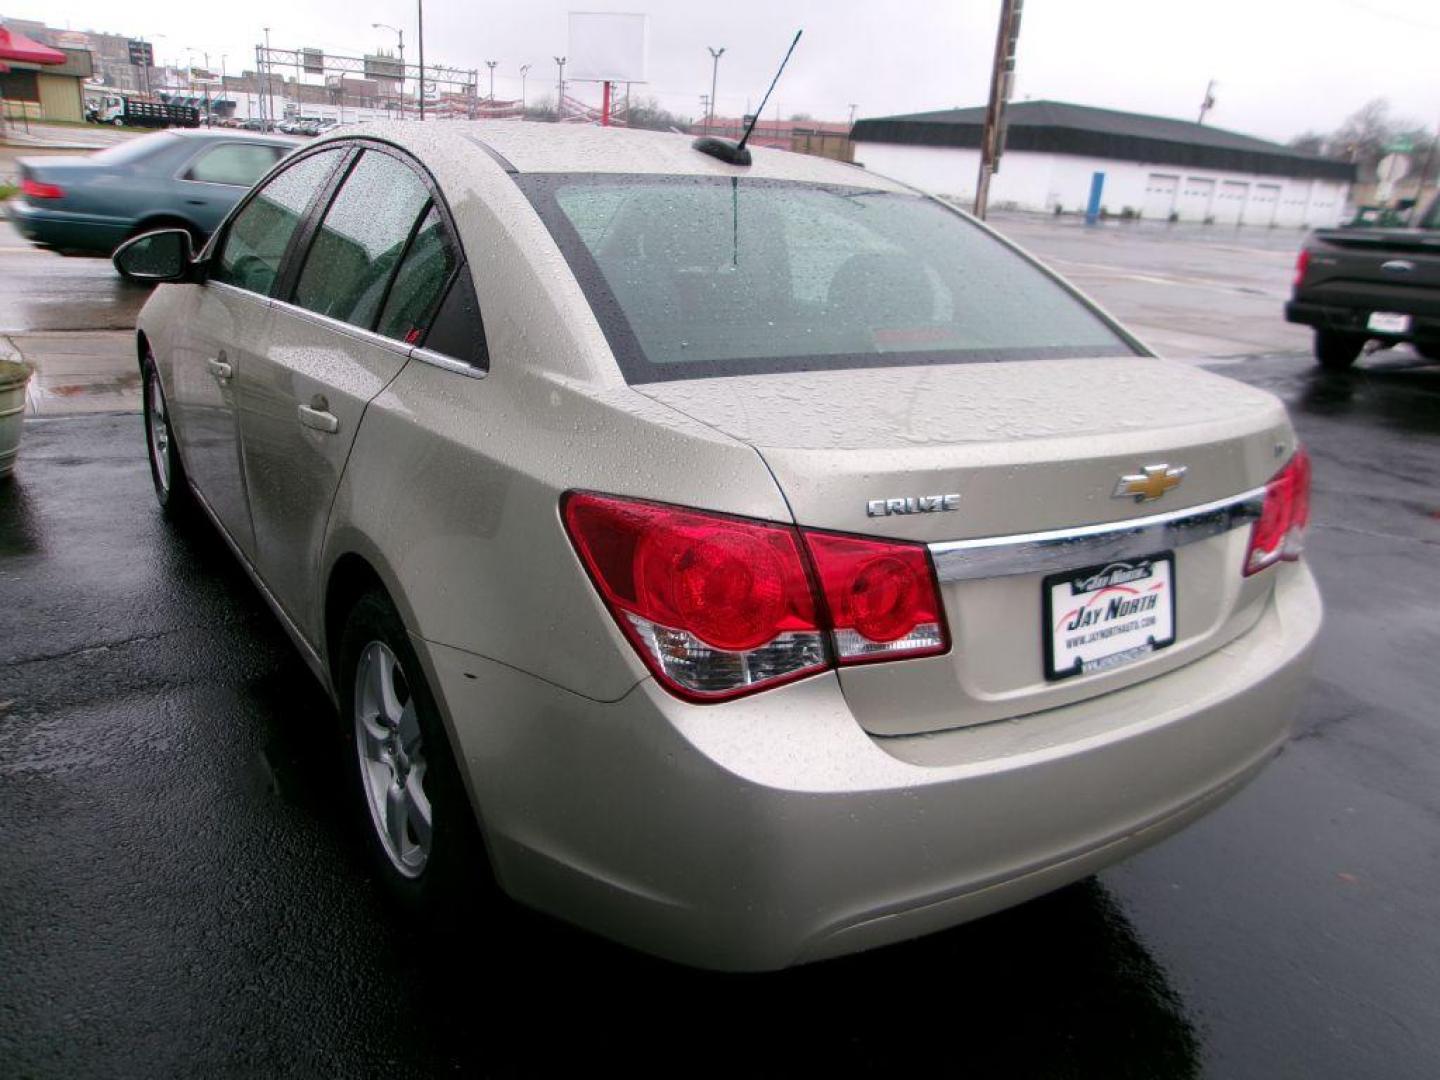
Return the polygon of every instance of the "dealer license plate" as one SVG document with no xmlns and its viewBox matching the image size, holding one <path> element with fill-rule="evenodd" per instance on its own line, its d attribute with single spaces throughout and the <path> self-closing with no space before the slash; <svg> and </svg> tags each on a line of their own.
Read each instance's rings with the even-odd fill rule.
<svg viewBox="0 0 1440 1080">
<path fill-rule="evenodd" d="M 1409 333 L 1411 325 L 1411 318 L 1408 314 L 1384 312 L 1374 312 L 1369 315 L 1367 323 L 1367 329 L 1384 333 Z"/>
<path fill-rule="evenodd" d="M 1052 680 L 1110 670 L 1133 662 L 1175 642 L 1175 591 L 1172 553 L 1166 553 L 1093 566 L 1047 577 L 1042 585 L 1045 626 L 1046 678 Z"/>
</svg>

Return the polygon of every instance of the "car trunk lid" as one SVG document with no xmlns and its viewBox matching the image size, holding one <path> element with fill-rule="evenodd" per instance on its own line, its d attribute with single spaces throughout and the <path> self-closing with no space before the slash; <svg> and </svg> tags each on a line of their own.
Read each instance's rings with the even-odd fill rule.
<svg viewBox="0 0 1440 1080">
<path fill-rule="evenodd" d="M 1107 525 L 1224 502 L 1263 486 L 1294 448 L 1283 406 L 1269 394 L 1193 367 L 1145 357 L 975 364 L 946 364 L 672 381 L 637 385 L 635 389 L 756 447 L 801 526 L 907 540 L 940 545 Z M 897 734 L 934 730 L 1029 713 L 1134 683 L 1216 648 L 1254 622 L 1270 587 L 1267 577 L 1241 578 L 1247 528 L 1221 532 L 1173 550 L 1175 643 L 1108 671 L 1067 678 L 1046 677 L 1043 587 L 1047 572 L 991 562 L 985 576 L 942 573 L 941 590 L 953 646 L 946 656 L 842 669 L 842 683 L 861 723 L 874 733 Z M 1158 466 L 1179 471 L 1180 484 L 1152 501 L 1113 497 L 1121 479 Z"/>
</svg>

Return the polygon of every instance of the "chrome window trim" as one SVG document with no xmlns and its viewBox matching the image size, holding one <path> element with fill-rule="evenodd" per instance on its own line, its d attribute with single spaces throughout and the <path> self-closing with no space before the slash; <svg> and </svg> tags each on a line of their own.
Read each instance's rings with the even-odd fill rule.
<svg viewBox="0 0 1440 1080">
<path fill-rule="evenodd" d="M 408 357 L 414 350 L 414 346 L 324 314 L 319 313 L 287 301 L 271 297 L 271 306 L 282 312 L 305 318 L 327 328 L 343 333 L 364 343 L 377 346 Z"/>
<path fill-rule="evenodd" d="M 1043 572 L 1057 572 L 1112 560 L 1131 558 L 1173 549 L 1227 532 L 1259 520 L 1266 489 L 1261 487 L 1231 497 L 1175 511 L 1122 521 L 1046 531 L 929 544 L 939 581 L 948 582 Z"/>
<path fill-rule="evenodd" d="M 226 282 L 217 280 L 207 277 L 203 283 L 206 288 L 213 288 L 247 297 L 265 306 L 271 306 L 272 300 L 270 296 Z M 209 247 L 209 240 L 203 249 L 202 252 Z"/>
<path fill-rule="evenodd" d="M 486 377 L 487 371 L 477 368 L 471 364 L 422 347 L 414 347 L 411 353 L 411 358 L 430 365 L 471 378 L 482 379 Z"/>
</svg>

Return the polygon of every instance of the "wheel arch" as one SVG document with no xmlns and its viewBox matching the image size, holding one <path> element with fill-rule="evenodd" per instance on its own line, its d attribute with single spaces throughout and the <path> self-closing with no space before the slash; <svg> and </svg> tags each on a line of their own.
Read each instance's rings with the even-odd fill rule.
<svg viewBox="0 0 1440 1080">
<path fill-rule="evenodd" d="M 365 556 L 353 551 L 346 551 L 335 560 L 328 573 L 324 595 L 321 652 L 333 686 L 339 687 L 340 642 L 343 634 L 345 619 L 361 597 L 378 588 L 393 600 L 393 595 L 378 571 Z"/>
</svg>

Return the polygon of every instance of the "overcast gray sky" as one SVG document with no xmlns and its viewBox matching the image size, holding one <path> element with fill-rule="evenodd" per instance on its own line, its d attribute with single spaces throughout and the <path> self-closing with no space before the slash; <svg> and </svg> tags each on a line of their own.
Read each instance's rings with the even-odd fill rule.
<svg viewBox="0 0 1440 1080">
<path fill-rule="evenodd" d="M 1330 129 L 1369 98 L 1388 97 L 1398 113 L 1434 126 L 1440 116 L 1440 4 L 1433 0 L 1211 0 L 1204 4 L 1162 0 L 1026 0 L 1015 97 L 1047 98 L 1192 118 L 1210 77 L 1219 82 L 1211 124 L 1282 140 L 1307 128 Z M 708 45 L 721 46 L 719 111 L 737 113 L 760 98 L 795 28 L 806 33 L 769 109 L 843 120 L 854 102 L 862 118 L 983 102 L 1000 0 L 619 0 L 425 0 L 426 61 L 469 69 L 497 59 L 496 96 L 518 96 L 518 65 L 531 62 L 530 92 L 554 92 L 554 55 L 567 53 L 568 10 L 644 11 L 650 15 L 649 92 L 671 110 L 699 114 L 699 95 L 710 90 Z M 178 3 L 162 0 L 0 0 L 0 14 L 152 38 L 164 60 L 184 59 L 186 47 L 208 52 L 215 68 L 224 52 L 230 72 L 253 65 L 254 47 L 268 24 L 275 47 L 311 46 L 353 55 L 395 43 L 393 35 L 369 28 L 376 21 L 405 27 L 407 58 L 414 60 L 416 4 L 402 0 L 242 0 L 238 3 Z M 578 91 L 598 100 L 598 88 Z"/>
</svg>

